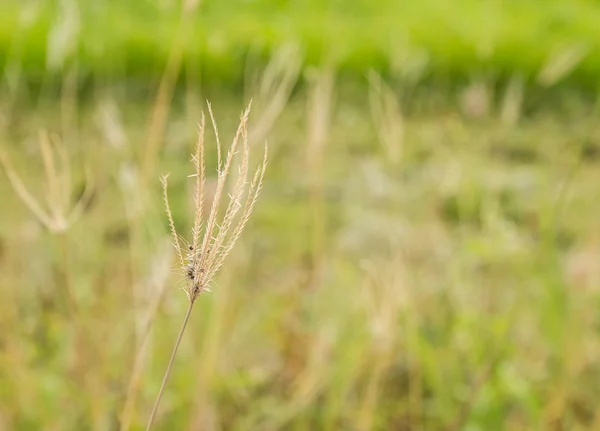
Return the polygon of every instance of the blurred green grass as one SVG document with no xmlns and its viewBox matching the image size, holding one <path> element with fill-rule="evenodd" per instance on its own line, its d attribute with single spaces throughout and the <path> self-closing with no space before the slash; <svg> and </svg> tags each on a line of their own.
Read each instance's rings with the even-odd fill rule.
<svg viewBox="0 0 600 431">
<path fill-rule="evenodd" d="M 239 0 L 228 2 L 208 0 L 201 2 L 183 35 L 183 59 L 185 74 L 234 85 L 242 82 L 246 56 L 252 52 L 267 58 L 284 42 L 297 43 L 304 49 L 306 66 L 332 61 L 348 73 L 362 75 L 372 67 L 387 75 L 406 76 L 418 69 L 420 75 L 443 83 L 468 79 L 476 72 L 492 73 L 506 78 L 518 73 L 534 84 L 544 70 L 552 76 L 541 79 L 543 85 L 564 81 L 585 88 L 596 88 L 600 71 L 600 30 L 596 24 L 600 19 L 600 5 L 594 0 L 558 0 L 536 1 L 423 0 L 418 2 L 385 0 L 319 1 Z M 65 69 L 76 63 L 81 79 L 101 82 L 126 78 L 146 80 L 161 72 L 181 23 L 179 2 L 171 1 L 86 2 L 46 0 L 25 3 L 15 0 L 5 0 L 0 8 L 0 66 L 19 64 L 23 78 L 32 82 L 58 75 Z"/>
</svg>

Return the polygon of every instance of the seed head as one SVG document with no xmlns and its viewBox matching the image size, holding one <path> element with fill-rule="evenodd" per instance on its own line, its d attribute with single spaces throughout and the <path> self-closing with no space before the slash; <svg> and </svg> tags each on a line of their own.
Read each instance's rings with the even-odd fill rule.
<svg viewBox="0 0 600 431">
<path fill-rule="evenodd" d="M 186 292 L 189 300 L 193 303 L 201 292 L 208 289 L 209 284 L 220 268 L 244 229 L 253 210 L 261 189 L 267 162 L 267 146 L 265 145 L 263 160 L 256 170 L 251 181 L 248 181 L 249 161 L 249 150 L 247 124 L 251 103 L 241 115 L 239 127 L 223 161 L 221 150 L 221 145 L 217 125 L 210 104 L 208 104 L 209 113 L 216 139 L 218 163 L 217 170 L 217 183 L 207 220 L 203 220 L 206 174 L 204 159 L 204 145 L 205 119 L 203 115 L 198 131 L 198 138 L 195 153 L 192 157 L 195 173 L 189 176 L 195 178 L 194 211 L 194 221 L 187 256 L 184 258 L 179 235 L 176 231 L 168 201 L 167 188 L 167 176 L 162 176 L 163 195 L 174 245 L 180 265 L 186 274 Z M 228 182 L 240 141 L 242 146 L 238 163 L 238 174 L 235 181 Z M 219 218 L 219 210 L 226 204 L 223 216 Z M 232 190 L 228 193 L 224 192 L 226 185 L 230 185 Z"/>
</svg>

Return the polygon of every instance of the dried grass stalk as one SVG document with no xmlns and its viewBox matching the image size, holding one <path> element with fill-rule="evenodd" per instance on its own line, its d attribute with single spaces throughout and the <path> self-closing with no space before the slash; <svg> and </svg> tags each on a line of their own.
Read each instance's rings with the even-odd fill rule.
<svg viewBox="0 0 600 431">
<path fill-rule="evenodd" d="M 249 147 L 247 126 L 251 103 L 241 115 L 239 126 L 224 160 L 222 156 L 220 140 L 217 125 L 209 103 L 209 114 L 216 138 L 218 159 L 217 184 L 207 221 L 203 221 L 203 211 L 206 176 L 204 160 L 204 144 L 205 122 L 203 117 L 200 124 L 196 151 L 192 158 L 195 171 L 196 187 L 194 198 L 195 206 L 194 222 L 189 243 L 177 233 L 169 205 L 167 189 L 167 175 L 162 178 L 163 194 L 173 242 L 181 269 L 185 273 L 186 281 L 185 289 L 189 302 L 188 308 L 168 365 L 152 412 L 146 430 L 151 428 L 183 334 L 194 304 L 200 294 L 209 289 L 209 285 L 240 236 L 249 219 L 261 190 L 267 163 L 267 149 L 266 144 L 262 162 L 256 170 L 251 181 L 248 181 L 249 161 Z M 233 167 L 234 156 L 238 153 L 240 142 L 242 148 L 238 168 L 238 175 L 229 194 L 225 193 L 226 182 Z M 226 205 L 224 212 L 221 211 L 222 205 Z"/>
<path fill-rule="evenodd" d="M 43 163 L 44 167 L 46 188 L 45 193 L 47 209 L 30 193 L 20 175 L 15 171 L 7 153 L 0 149 L 0 164 L 4 169 L 11 185 L 18 197 L 27 207 L 40 223 L 53 233 L 62 233 L 68 230 L 82 215 L 85 207 L 91 198 L 94 189 L 91 176 L 86 172 L 85 190 L 78 201 L 72 204 L 70 199 L 71 193 L 71 172 L 66 149 L 63 143 L 58 139 L 51 140 L 47 132 L 40 132 L 40 144 Z M 60 162 L 57 167 L 56 158 Z"/>
</svg>

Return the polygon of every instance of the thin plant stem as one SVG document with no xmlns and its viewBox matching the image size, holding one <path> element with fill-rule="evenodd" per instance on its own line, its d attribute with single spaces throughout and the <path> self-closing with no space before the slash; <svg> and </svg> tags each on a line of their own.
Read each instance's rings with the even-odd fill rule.
<svg viewBox="0 0 600 431">
<path fill-rule="evenodd" d="M 164 375 L 162 383 L 156 400 L 149 420 L 145 431 L 149 431 L 151 428 L 161 400 L 164 390 L 170 374 L 172 366 L 180 344 L 182 337 L 187 325 L 194 304 L 191 300 L 187 311 L 180 331 L 171 355 L 171 357 Z"/>
</svg>

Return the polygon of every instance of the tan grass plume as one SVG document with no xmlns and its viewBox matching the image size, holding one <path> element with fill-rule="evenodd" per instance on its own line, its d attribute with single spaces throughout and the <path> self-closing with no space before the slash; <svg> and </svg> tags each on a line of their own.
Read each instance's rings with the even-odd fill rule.
<svg viewBox="0 0 600 431">
<path fill-rule="evenodd" d="M 79 200 L 74 203 L 71 202 L 72 187 L 71 174 L 71 168 L 68 158 L 66 148 L 61 140 L 56 138 L 52 140 L 47 132 L 43 131 L 40 134 L 40 147 L 45 173 L 45 196 L 48 209 L 30 193 L 21 177 L 14 169 L 7 153 L 0 149 L 0 164 L 4 169 L 11 185 L 19 198 L 27 207 L 40 223 L 53 233 L 62 233 L 69 229 L 82 215 L 92 196 L 94 190 L 92 178 L 86 170 L 85 189 Z"/>
<path fill-rule="evenodd" d="M 209 285 L 240 236 L 249 219 L 261 190 L 267 163 L 267 148 L 266 144 L 262 162 L 256 170 L 251 180 L 248 182 L 249 162 L 249 149 L 247 125 L 251 102 L 241 116 L 238 128 L 225 158 L 223 159 L 218 129 L 210 104 L 208 108 L 217 146 L 217 183 L 208 218 L 204 220 L 203 213 L 206 177 L 204 150 L 205 119 L 203 115 L 199 128 L 196 151 L 192 158 L 195 173 L 189 176 L 195 178 L 194 212 L 194 223 L 191 233 L 191 239 L 187 241 L 177 233 L 169 205 L 167 190 L 167 175 L 162 178 L 164 200 L 178 262 L 186 278 L 185 290 L 189 301 L 189 305 L 150 418 L 146 430 L 151 429 L 178 347 L 188 321 L 192 308 L 200 293 L 209 289 Z M 241 139 L 241 156 L 239 161 L 237 178 L 231 182 L 226 182 L 232 170 L 234 157 L 238 152 Z M 225 189 L 226 183 L 232 185 L 228 194 Z"/>
</svg>

